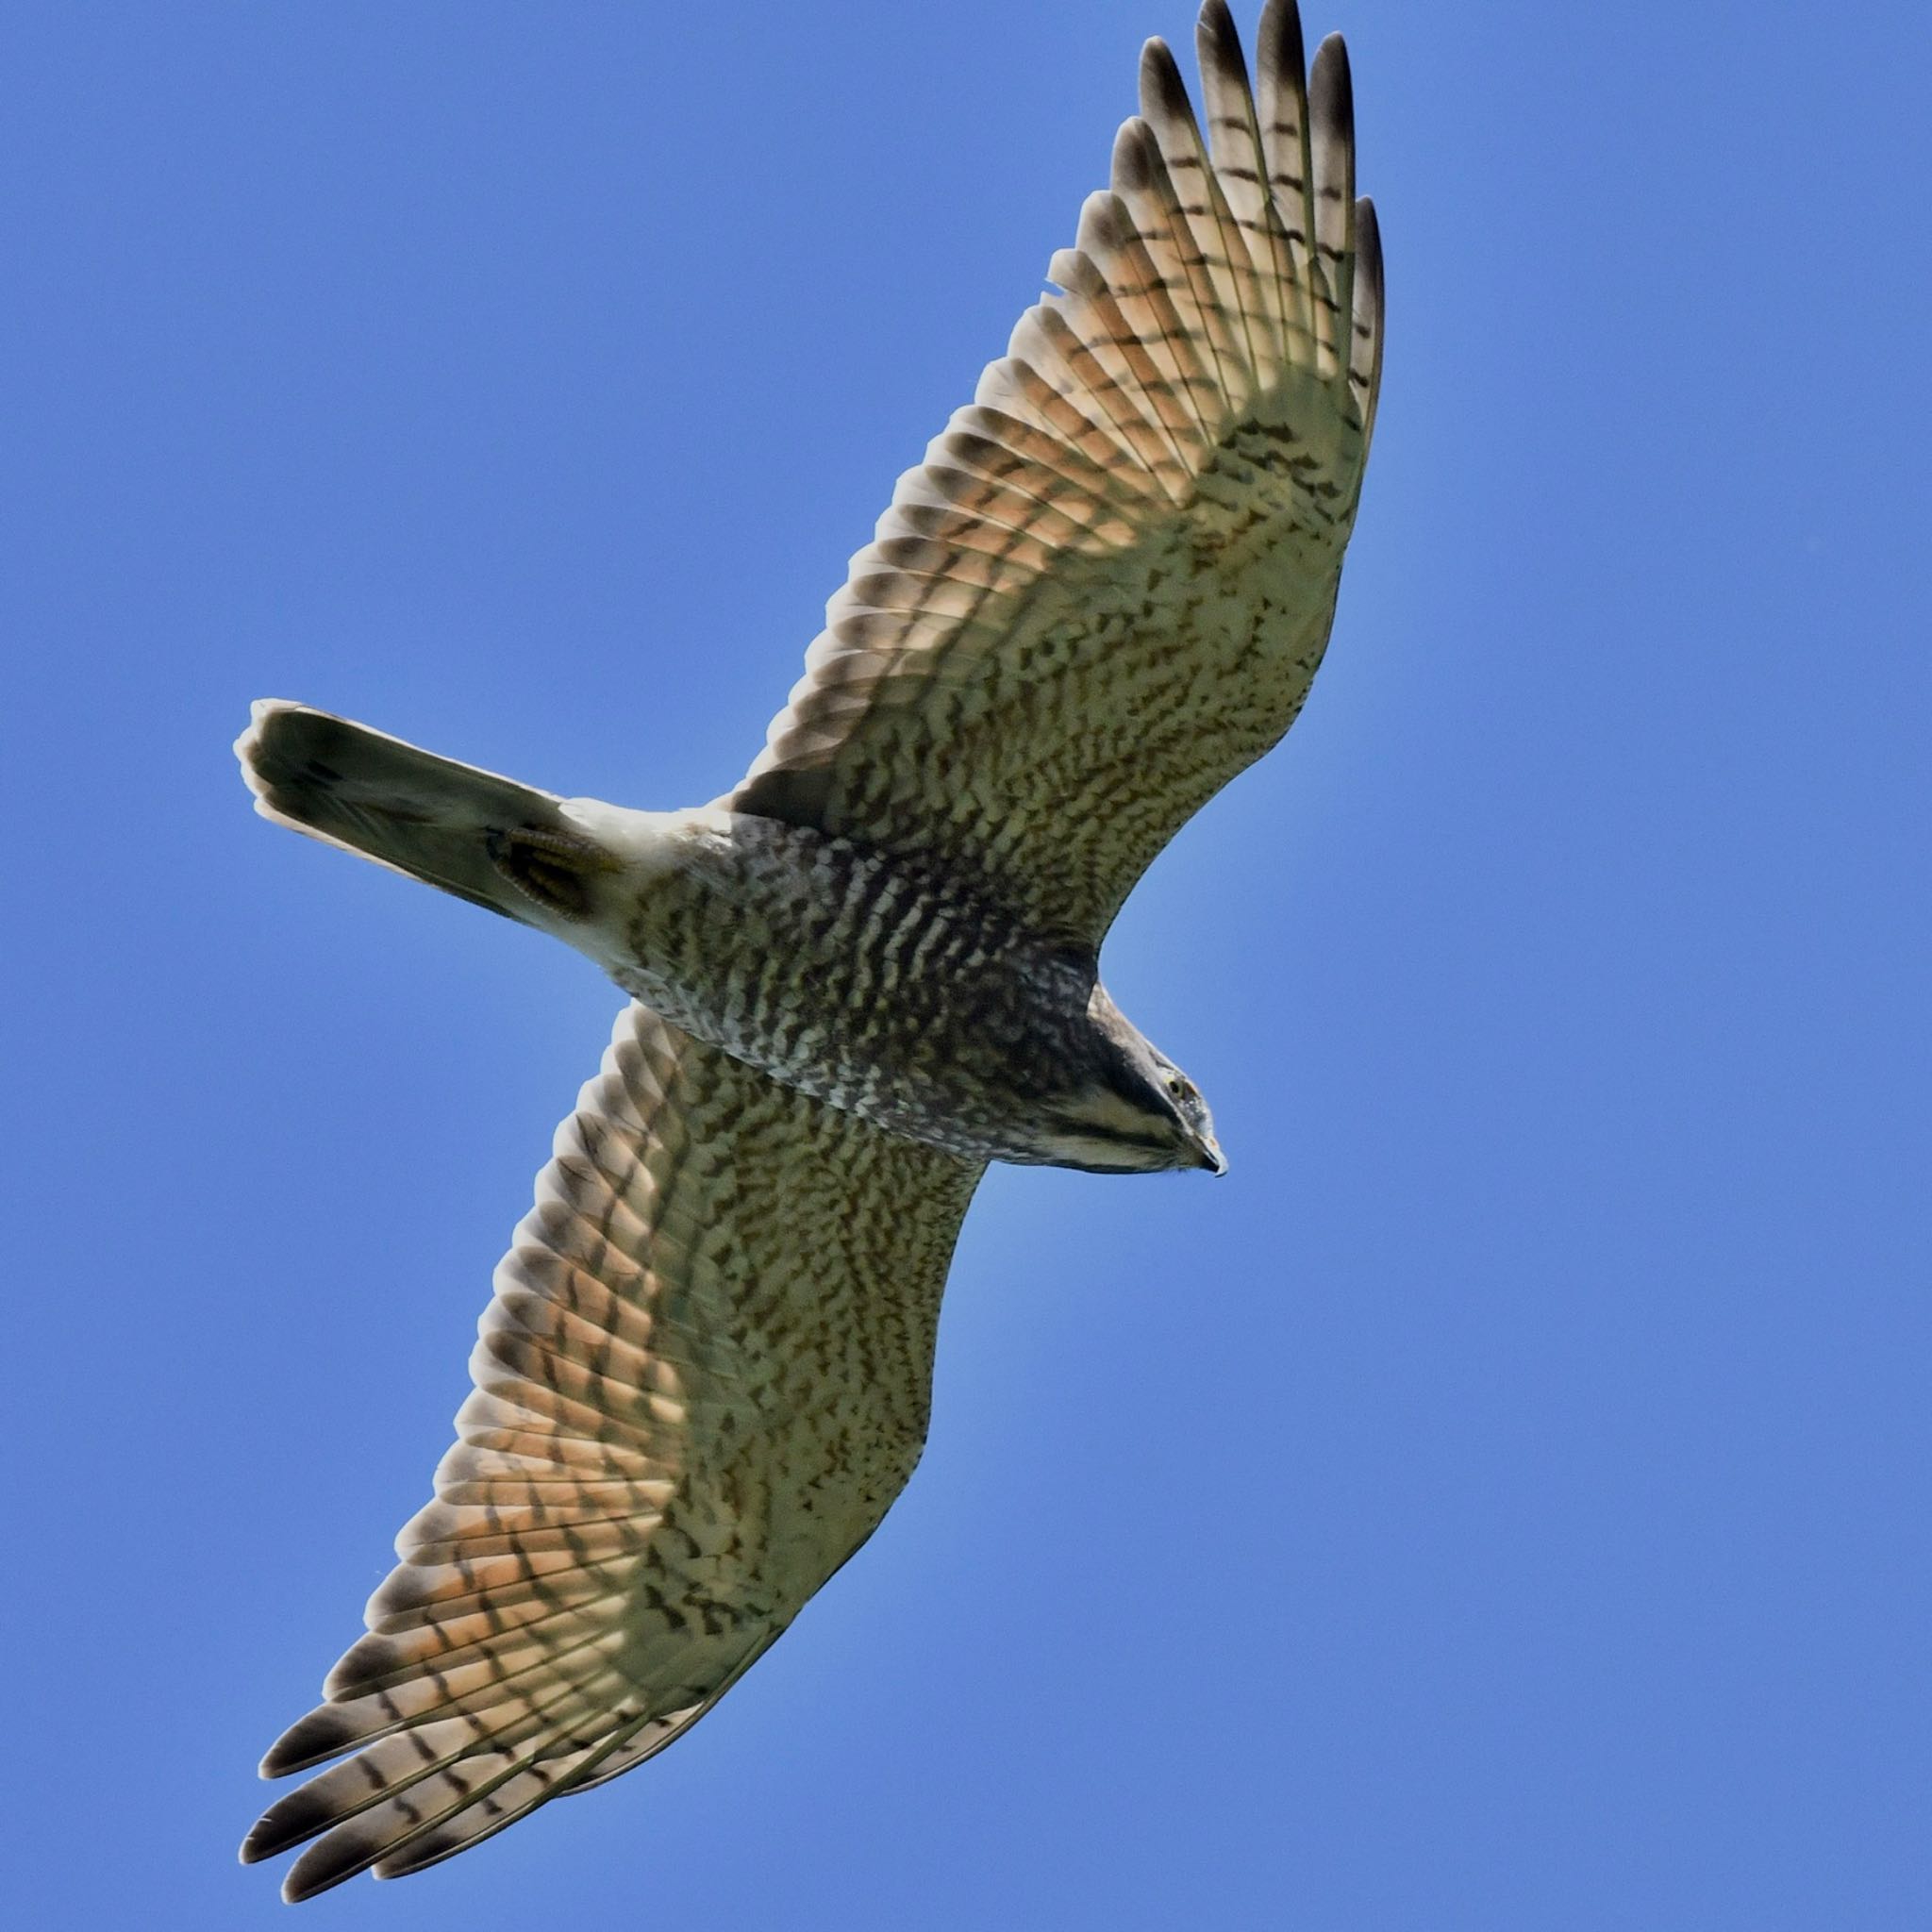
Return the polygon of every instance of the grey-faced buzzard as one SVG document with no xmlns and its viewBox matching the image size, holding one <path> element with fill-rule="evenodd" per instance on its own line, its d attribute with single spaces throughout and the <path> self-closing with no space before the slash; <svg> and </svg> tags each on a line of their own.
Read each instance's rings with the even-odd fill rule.
<svg viewBox="0 0 1932 1932">
<path fill-rule="evenodd" d="M 714 1705 L 874 1527 L 916 1464 L 925 1431 L 937 1309 L 960 1219 L 989 1159 L 1125 1172 L 1224 1165 L 1201 1095 L 1118 1011 L 1096 976 L 1099 944 L 1133 883 L 1188 816 L 1289 729 L 1324 652 L 1374 415 L 1382 346 L 1382 268 L 1374 210 L 1355 196 L 1351 87 L 1341 40 L 1321 46 L 1307 82 L 1296 7 L 1272 0 L 1261 16 L 1254 90 L 1224 0 L 1207 0 L 1198 29 L 1204 120 L 1159 41 L 1142 52 L 1140 114 L 1120 130 L 1110 176 L 975 394 L 902 477 L 746 776 L 708 807 L 647 812 L 541 792 L 300 706 L 262 702 L 238 749 L 261 814 L 553 934 L 590 956 L 632 997 L 496 1274 L 457 1437 L 321 1704 L 272 1747 L 264 1774 L 324 1769 L 268 1810 L 243 1847 L 253 1860 L 312 1839 L 284 1888 L 300 1899 L 370 1867 L 385 1877 L 416 1871 L 659 1751 Z"/>
</svg>

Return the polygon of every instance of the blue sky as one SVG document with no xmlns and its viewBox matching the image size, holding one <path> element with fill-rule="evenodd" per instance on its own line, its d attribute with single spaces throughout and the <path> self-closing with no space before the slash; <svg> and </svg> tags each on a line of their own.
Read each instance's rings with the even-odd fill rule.
<svg viewBox="0 0 1932 1932">
<path fill-rule="evenodd" d="M 1234 1166 L 1225 1182 L 998 1172 L 971 1215 L 948 1297 L 929 1457 L 889 1524 L 717 1713 L 662 1760 L 406 1886 L 353 1885 L 302 1909 L 340 1927 L 666 1924 L 724 1931 L 1297 1925 L 1314 1932 L 1918 1929 L 1932 1918 L 1928 1499 L 1927 556 L 1924 15 L 1899 6 L 1327 4 L 1307 25 L 1351 39 L 1364 186 L 1383 211 L 1391 301 L 1384 408 L 1331 656 L 1292 741 L 1194 822 L 1128 907 L 1105 960 L 1122 1005 L 1203 1083 Z M 3 758 L 9 885 L 4 1126 L 12 1210 L 10 1892 L 34 1924 L 256 1927 L 277 1918 L 274 1874 L 232 1862 L 263 1794 L 252 1766 L 344 1645 L 446 1439 L 488 1274 L 617 1001 L 575 955 L 254 821 L 226 749 L 257 694 L 296 696 L 552 788 L 664 807 L 711 796 L 741 771 L 895 475 L 970 391 L 1102 175 L 1143 34 L 1191 35 L 1183 4 L 981 4 L 142 6 L 19 0 L 0 22 Z"/>
</svg>

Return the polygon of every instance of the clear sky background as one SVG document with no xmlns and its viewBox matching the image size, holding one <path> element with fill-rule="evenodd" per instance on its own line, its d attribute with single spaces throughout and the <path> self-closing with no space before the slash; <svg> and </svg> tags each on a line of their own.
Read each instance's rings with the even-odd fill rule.
<svg viewBox="0 0 1932 1932">
<path fill-rule="evenodd" d="M 1391 304 L 1384 407 L 1331 654 L 1291 742 L 1206 810 L 1144 883 L 1108 946 L 1110 985 L 1212 1099 L 1233 1174 L 1139 1181 L 996 1171 L 970 1217 L 947 1304 L 929 1457 L 884 1530 L 716 1714 L 660 1761 L 403 1887 L 358 1882 L 303 1910 L 337 1927 L 1307 1928 L 1307 1932 L 1862 1932 L 1932 1924 L 1928 929 L 1928 27 L 1907 6 L 1321 0 L 1355 52 L 1362 181 L 1383 210 Z M 264 1745 L 312 1699 L 446 1441 L 489 1274 L 618 1002 L 576 956 L 253 820 L 227 749 L 254 695 L 299 697 L 554 789 L 664 807 L 710 797 L 741 772 L 894 477 L 973 387 L 1103 174 L 1144 33 L 1191 38 L 1185 0 L 740 5 L 13 4 L 0 17 L 0 634 L 5 745 L 8 1895 L 33 1926 L 266 1927 L 277 1874 L 235 1865 Z"/>
</svg>

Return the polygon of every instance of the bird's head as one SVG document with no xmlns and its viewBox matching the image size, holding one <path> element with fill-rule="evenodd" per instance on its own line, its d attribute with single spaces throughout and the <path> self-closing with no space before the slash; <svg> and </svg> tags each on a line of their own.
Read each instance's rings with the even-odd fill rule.
<svg viewBox="0 0 1932 1932">
<path fill-rule="evenodd" d="M 1220 1175 L 1226 1171 L 1207 1104 L 1192 1081 L 1127 1022 L 1098 984 L 1088 1008 L 1092 1029 L 1085 1081 L 1052 1101 L 1044 1141 L 1044 1158 L 1050 1162 L 1096 1172 L 1144 1172 L 1201 1168 Z"/>
</svg>

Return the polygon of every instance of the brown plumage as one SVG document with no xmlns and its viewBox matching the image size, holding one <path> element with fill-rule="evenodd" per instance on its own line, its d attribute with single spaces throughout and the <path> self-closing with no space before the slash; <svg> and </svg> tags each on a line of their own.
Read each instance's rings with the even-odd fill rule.
<svg viewBox="0 0 1932 1932">
<path fill-rule="evenodd" d="M 1223 1165 L 1201 1096 L 1117 1011 L 1097 980 L 1097 949 L 1127 891 L 1178 825 L 1293 722 L 1324 648 L 1372 427 L 1381 358 L 1382 274 L 1373 210 L 1355 200 L 1351 88 L 1340 40 L 1323 44 L 1307 86 L 1294 5 L 1264 9 L 1252 92 L 1225 5 L 1208 0 L 1198 27 L 1206 133 L 1164 45 L 1143 52 L 1141 116 L 1121 130 L 1109 190 L 1091 197 L 1042 300 L 893 497 L 746 778 L 708 808 L 656 813 L 552 796 L 293 705 L 261 704 L 238 750 L 263 814 L 555 934 L 592 957 L 635 1000 L 557 1144 L 484 1315 L 458 1438 L 321 1706 L 275 1745 L 264 1774 L 325 1769 L 268 1810 L 242 1850 L 252 1860 L 308 1840 L 284 1889 L 302 1898 L 366 1869 L 395 1876 L 452 1855 L 546 1801 L 641 1762 L 708 1709 L 877 1524 L 920 1455 L 938 1305 L 960 1218 L 991 1158 L 1122 1171 Z"/>
</svg>

